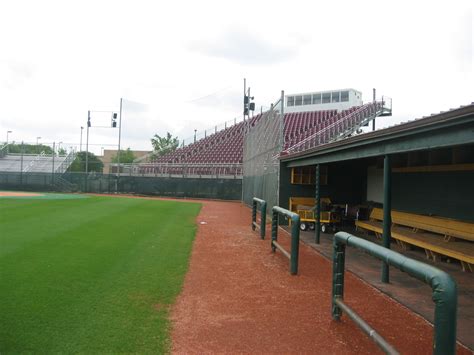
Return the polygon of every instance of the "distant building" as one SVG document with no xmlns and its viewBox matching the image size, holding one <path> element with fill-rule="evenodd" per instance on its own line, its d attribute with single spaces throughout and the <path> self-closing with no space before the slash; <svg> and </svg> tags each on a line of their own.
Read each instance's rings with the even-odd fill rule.
<svg viewBox="0 0 474 355">
<path fill-rule="evenodd" d="M 296 112 L 303 112 L 327 110 L 337 110 L 339 111 L 348 109 L 355 106 L 360 106 L 363 104 L 362 99 L 362 92 L 352 89 L 344 89 L 342 90 L 338 90 L 315 92 L 285 95 L 285 112 L 289 113 Z"/>
<path fill-rule="evenodd" d="M 110 166 L 111 163 L 113 158 L 117 155 L 118 150 L 104 150 L 103 152 L 103 156 L 99 156 L 100 160 L 102 161 L 104 165 L 103 172 L 104 174 L 108 174 L 111 173 Z M 150 151 L 140 151 L 134 150 L 132 151 L 135 157 L 135 159 L 142 157 L 150 153 Z"/>
</svg>

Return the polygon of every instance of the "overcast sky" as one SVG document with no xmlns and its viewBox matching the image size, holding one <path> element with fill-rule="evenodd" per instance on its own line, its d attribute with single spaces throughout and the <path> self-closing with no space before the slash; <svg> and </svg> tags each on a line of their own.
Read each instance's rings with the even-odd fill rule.
<svg viewBox="0 0 474 355">
<path fill-rule="evenodd" d="M 285 90 L 286 94 L 344 88 L 354 88 L 363 92 L 363 100 L 371 100 L 373 86 L 379 94 L 393 97 L 393 117 L 377 124 L 385 125 L 416 118 L 474 102 L 473 47 L 473 8 L 470 1 L 187 1 L 38 1 L 2 0 L 0 7 L 0 141 L 4 141 L 8 130 L 12 131 L 8 140 L 22 141 L 61 142 L 79 145 L 81 126 L 86 126 L 87 110 L 119 110 L 120 97 L 124 98 L 122 146 L 134 149 L 152 149 L 149 140 L 153 134 L 163 135 L 168 131 L 182 139 L 192 137 L 195 129 L 202 130 L 242 116 L 243 77 L 246 77 L 257 105 L 267 107 Z M 95 149 L 117 143 L 118 130 L 93 126 L 90 131 L 90 143 Z M 92 115 L 92 126 L 110 125 L 109 115 L 96 113 Z"/>
</svg>

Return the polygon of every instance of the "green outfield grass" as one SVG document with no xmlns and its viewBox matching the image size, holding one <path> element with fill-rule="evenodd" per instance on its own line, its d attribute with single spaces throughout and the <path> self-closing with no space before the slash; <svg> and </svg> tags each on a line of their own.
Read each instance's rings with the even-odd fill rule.
<svg viewBox="0 0 474 355">
<path fill-rule="evenodd" d="M 169 351 L 170 341 L 169 310 L 181 289 L 196 229 L 195 220 L 201 204 L 111 197 L 91 197 L 86 199 L 57 200 L 25 199 L 0 199 L 0 353 L 35 352 L 47 353 L 60 352 L 109 353 L 114 352 L 161 353 Z"/>
</svg>

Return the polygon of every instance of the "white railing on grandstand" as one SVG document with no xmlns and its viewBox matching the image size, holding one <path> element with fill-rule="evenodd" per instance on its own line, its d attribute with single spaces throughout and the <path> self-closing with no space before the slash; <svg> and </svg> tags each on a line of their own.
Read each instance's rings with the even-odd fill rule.
<svg viewBox="0 0 474 355">
<path fill-rule="evenodd" d="M 286 149 L 287 153 L 291 154 L 304 151 L 347 135 L 349 132 L 353 132 L 374 118 L 388 111 L 387 103 L 384 101 L 376 101 L 362 106 L 347 115 L 341 117 L 333 123 L 316 132 L 290 147 Z M 390 100 L 390 111 L 391 109 L 391 98 Z"/>
<path fill-rule="evenodd" d="M 196 131 L 196 137 L 192 136 L 182 140 L 180 140 L 178 148 L 182 148 L 192 144 L 210 136 L 230 128 L 242 122 L 244 118 L 240 117 L 241 118 L 234 118 L 233 120 L 229 120 L 222 123 L 213 127 L 204 130 Z M 134 160 L 134 163 L 143 163 L 141 162 L 152 160 L 155 153 L 151 152 Z"/>
<path fill-rule="evenodd" d="M 35 159 L 31 160 L 27 166 L 23 169 L 23 172 L 27 172 L 31 170 L 36 163 L 43 157 L 46 155 L 45 151 L 42 151 Z"/>
<path fill-rule="evenodd" d="M 134 163 L 132 164 L 120 164 L 120 173 L 124 175 L 137 176 L 151 176 L 164 177 L 168 176 L 179 177 L 189 177 L 193 176 L 204 177 L 232 177 L 237 178 L 242 176 L 242 164 L 238 163 L 144 163 L 138 164 Z M 118 164 L 111 164 L 111 172 L 118 172 Z"/>
<path fill-rule="evenodd" d="M 183 139 L 180 143 L 179 147 L 183 147 L 191 144 L 207 137 L 213 134 L 217 133 L 221 131 L 229 128 L 243 121 L 243 117 L 239 117 L 241 118 L 235 118 L 231 120 L 226 121 L 220 124 L 213 127 L 208 128 L 204 130 L 198 131 L 196 133 L 196 140 L 194 136 L 194 135 L 185 139 Z"/>
<path fill-rule="evenodd" d="M 0 158 L 4 157 L 7 154 L 8 150 L 8 145 L 6 142 L 4 145 L 0 147 Z"/>
<path fill-rule="evenodd" d="M 61 163 L 55 170 L 55 172 L 62 174 L 67 170 L 74 160 L 75 158 L 75 154 L 74 150 L 71 150 L 64 160 Z"/>
</svg>

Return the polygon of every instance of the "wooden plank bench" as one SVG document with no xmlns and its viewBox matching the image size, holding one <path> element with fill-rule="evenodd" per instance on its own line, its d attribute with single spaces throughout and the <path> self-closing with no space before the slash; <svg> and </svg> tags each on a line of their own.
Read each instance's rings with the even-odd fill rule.
<svg viewBox="0 0 474 355">
<path fill-rule="evenodd" d="M 392 211 L 392 237 L 402 248 L 407 249 L 412 245 L 423 248 L 427 257 L 436 261 L 441 255 L 461 261 L 463 271 L 468 270 L 472 272 L 474 263 L 474 224 L 442 218 L 412 214 L 398 211 Z M 371 213 L 368 221 L 356 221 L 356 228 L 373 231 L 377 237 L 381 237 L 383 230 L 383 210 L 379 208 L 374 208 Z"/>
</svg>

